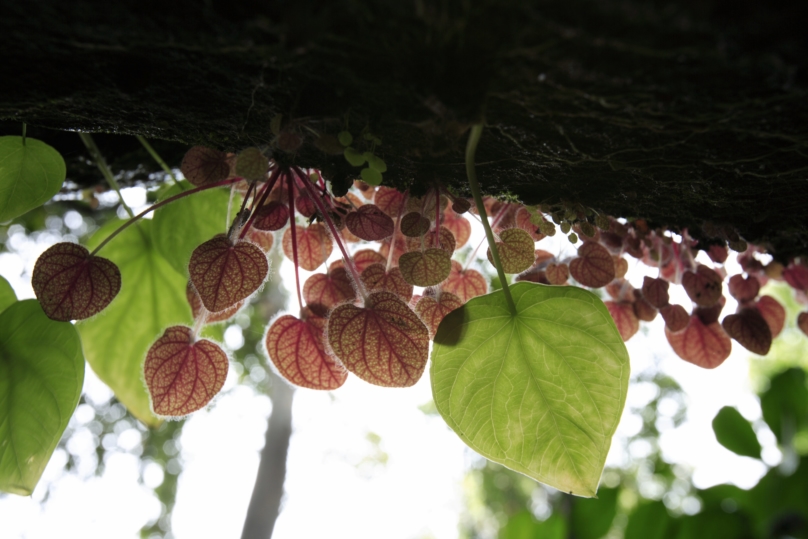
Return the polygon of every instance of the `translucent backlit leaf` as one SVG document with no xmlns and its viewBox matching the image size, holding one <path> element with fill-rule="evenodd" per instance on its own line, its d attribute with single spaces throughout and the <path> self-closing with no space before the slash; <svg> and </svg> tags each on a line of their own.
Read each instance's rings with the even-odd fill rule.
<svg viewBox="0 0 808 539">
<path fill-rule="evenodd" d="M 366 287 L 370 291 L 386 291 L 394 293 L 407 302 L 411 299 L 413 291 L 413 285 L 407 282 L 402 275 L 400 270 L 397 266 L 387 272 L 384 264 L 380 263 L 370 265 L 363 270 L 360 277 Z"/>
<path fill-rule="evenodd" d="M 0 222 L 4 222 L 24 214 L 48 201 L 59 191 L 66 177 L 66 165 L 58 151 L 43 142 L 29 137 L 23 142 L 23 138 L 18 136 L 2 136 L 0 140 Z"/>
<path fill-rule="evenodd" d="M 713 305 L 718 301 L 722 294 L 722 278 L 715 270 L 703 265 L 698 265 L 695 271 L 688 271 L 683 274 L 682 279 L 682 284 L 691 300 L 697 305 L 703 307 L 709 307 Z"/>
<path fill-rule="evenodd" d="M 250 147 L 239 153 L 236 159 L 235 172 L 237 176 L 240 176 L 250 181 L 260 181 L 266 179 L 269 168 L 269 162 L 267 158 L 258 148 Z"/>
<path fill-rule="evenodd" d="M 245 240 L 256 245 L 265 253 L 269 253 L 274 245 L 274 233 L 261 230 L 251 227 L 245 236 Z"/>
<path fill-rule="evenodd" d="M 794 263 L 792 263 L 783 270 L 783 277 L 789 285 L 797 290 L 808 291 L 808 269 L 805 265 Z"/>
<path fill-rule="evenodd" d="M 737 275 L 733 275 L 729 280 L 728 285 L 729 293 L 739 302 L 751 301 L 758 295 L 760 288 L 760 282 L 754 275 L 749 275 L 745 278 L 739 274 Z"/>
<path fill-rule="evenodd" d="M 330 255 L 333 248 L 333 240 L 322 223 L 315 223 L 306 227 L 296 225 L 297 253 L 299 266 L 308 271 L 315 271 Z M 283 252 L 289 260 L 294 260 L 293 254 L 291 227 L 285 231 L 282 241 Z"/>
<path fill-rule="evenodd" d="M 742 308 L 738 313 L 729 315 L 724 318 L 721 324 L 727 334 L 738 342 L 748 350 L 762 356 L 767 354 L 772 344 L 772 333 L 766 321 L 757 309 L 753 308 Z"/>
<path fill-rule="evenodd" d="M 537 225 L 533 224 L 531 212 L 526 207 L 521 207 L 516 210 L 515 217 L 515 226 L 522 229 L 529 233 L 534 241 L 541 241 L 545 236 L 538 229 Z"/>
<path fill-rule="evenodd" d="M 302 194 L 295 199 L 295 205 L 297 212 L 307 218 L 312 217 L 316 213 L 317 209 L 314 201 L 306 194 Z"/>
<path fill-rule="evenodd" d="M 414 285 L 423 287 L 432 286 L 439 284 L 449 276 L 451 269 L 451 255 L 446 251 L 442 249 L 429 248 L 422 251 L 414 251 L 403 254 L 399 259 L 399 268 L 404 279 L 409 283 Z"/>
<path fill-rule="evenodd" d="M 665 321 L 666 329 L 672 332 L 678 332 L 683 330 L 687 327 L 690 318 L 686 310 L 680 305 L 674 304 L 672 305 L 668 305 L 660 309 L 660 313 Z"/>
<path fill-rule="evenodd" d="M 285 226 L 289 220 L 289 213 L 287 205 L 279 201 L 273 201 L 262 206 L 256 210 L 256 216 L 253 222 L 252 226 L 260 230 L 267 231 L 272 231 L 279 230 Z"/>
<path fill-rule="evenodd" d="M 307 305 L 320 316 L 324 316 L 330 309 L 339 304 L 354 298 L 355 294 L 350 278 L 344 267 L 337 267 L 326 273 L 318 273 L 309 277 L 303 285 L 303 297 Z"/>
<path fill-rule="evenodd" d="M 229 365 L 227 356 L 220 346 L 208 340 L 194 340 L 192 329 L 182 326 L 173 326 L 166 329 L 162 336 L 149 349 L 143 367 L 144 378 L 154 413 L 160 416 L 173 417 L 185 416 L 206 406 L 220 391 L 225 381 Z"/>
<path fill-rule="evenodd" d="M 376 206 L 371 204 L 361 206 L 356 210 L 349 213 L 345 218 L 345 222 L 347 227 L 353 234 L 362 239 L 368 241 L 377 241 L 392 235 L 395 229 L 395 224 L 392 218 L 386 214 Z"/>
<path fill-rule="evenodd" d="M 189 182 L 195 186 L 199 186 L 209 183 L 214 183 L 226 179 L 230 173 L 230 164 L 226 153 L 218 150 L 202 146 L 193 146 L 185 155 L 181 163 L 180 169 L 182 173 Z"/>
<path fill-rule="evenodd" d="M 381 241 L 379 248 L 379 252 L 386 261 L 388 256 L 392 238 L 395 237 L 393 260 L 397 262 L 401 255 L 408 251 L 408 247 L 406 239 L 403 235 L 396 235 Z"/>
<path fill-rule="evenodd" d="M 528 232 L 518 228 L 509 228 L 501 231 L 499 234 L 501 241 L 495 243 L 497 248 L 503 271 L 510 274 L 519 273 L 529 268 L 534 264 L 535 258 L 535 248 L 533 239 Z M 489 262 L 494 264 L 489 246 L 487 253 Z"/>
<path fill-rule="evenodd" d="M 676 354 L 681 358 L 698 366 L 709 369 L 716 368 L 728 357 L 731 351 L 731 342 L 729 337 L 718 322 L 714 322 L 706 326 L 697 315 L 690 315 L 687 326 L 682 330 L 674 332 L 666 327 L 665 333 L 668 341 Z"/>
<path fill-rule="evenodd" d="M 25 300 L 13 303 L 0 314 L 0 490 L 26 496 L 31 495 L 42 474 L 78 403 L 82 389 L 85 365 L 81 342 L 74 325 L 49 319 L 35 300 Z"/>
<path fill-rule="evenodd" d="M 770 329 L 773 338 L 776 338 L 781 332 L 785 324 L 786 312 L 783 306 L 777 300 L 770 296 L 764 295 L 759 298 L 754 305 L 766 321 Z"/>
<path fill-rule="evenodd" d="M 798 328 L 808 337 L 808 312 L 802 312 L 798 314 L 797 324 Z"/>
<path fill-rule="evenodd" d="M 439 246 L 436 246 L 436 238 L 434 230 L 419 238 L 409 238 L 407 241 L 407 251 L 413 251 L 434 248 L 439 248 L 447 252 L 450 256 L 454 252 L 456 243 L 453 234 L 446 227 L 441 226 L 438 237 Z"/>
<path fill-rule="evenodd" d="M 485 278 L 477 271 L 473 269 L 463 269 L 459 262 L 453 260 L 451 263 L 451 270 L 448 278 L 442 285 L 442 289 L 455 295 L 460 298 L 463 303 L 474 297 L 486 294 L 488 290 L 488 284 Z"/>
<path fill-rule="evenodd" d="M 374 204 L 385 213 L 392 218 L 396 218 L 403 207 L 405 195 L 396 189 L 383 186 L 380 186 L 376 191 L 374 198 Z"/>
<path fill-rule="evenodd" d="M 221 311 L 217 312 L 211 312 L 206 309 L 206 316 L 205 323 L 212 324 L 228 320 L 234 316 L 241 308 L 244 304 L 246 300 L 242 300 Z M 202 301 L 193 284 L 189 281 L 186 287 L 186 298 L 191 308 L 194 319 L 198 319 L 204 308 Z"/>
<path fill-rule="evenodd" d="M 553 285 L 561 285 L 566 284 L 570 274 L 568 265 L 563 263 L 558 264 L 550 263 L 545 269 L 545 274 L 549 283 Z"/>
<path fill-rule="evenodd" d="M 361 273 L 369 266 L 373 264 L 382 264 L 386 263 L 386 259 L 378 252 L 371 249 L 363 249 L 354 253 L 352 257 L 354 264 L 359 272 Z M 343 267 L 343 261 L 340 259 L 333 262 L 329 268 L 332 270 L 337 267 Z"/>
<path fill-rule="evenodd" d="M 224 310 L 249 296 L 259 288 L 268 275 L 268 262 L 265 254 L 252 243 L 241 241 L 234 244 L 225 236 L 220 236 L 207 241 L 195 249 L 189 263 L 190 278 L 206 308 L 213 313 Z"/>
<path fill-rule="evenodd" d="M 653 306 L 659 309 L 661 309 L 669 304 L 669 295 L 668 290 L 669 286 L 669 282 L 660 278 L 655 279 L 645 275 L 643 283 L 642 290 L 643 297 Z"/>
<path fill-rule="evenodd" d="M 327 334 L 330 347 L 346 368 L 363 380 L 376 385 L 388 387 L 406 387 L 414 385 L 421 377 L 426 365 L 429 346 L 429 335 L 426 326 L 408 306 L 395 294 L 383 291 L 370 293 L 364 308 L 348 304 L 339 305 L 329 316 Z"/>
<path fill-rule="evenodd" d="M 90 318 L 105 308 L 115 297 L 121 289 L 121 274 L 117 266 L 107 259 L 91 255 L 85 247 L 72 243 L 63 242 L 54 245 L 41 254 L 36 263 L 32 277 L 32 287 L 45 312 L 50 319 L 61 321 L 80 320 Z"/>
<path fill-rule="evenodd" d="M 607 309 L 595 295 L 579 288 L 517 283 L 509 287 L 518 312 L 511 314 L 502 290 L 475 298 L 445 317 L 438 330 L 433 347 L 431 373 L 433 399 L 441 415 L 466 444 L 484 456 L 565 492 L 590 497 L 595 495 L 608 451 L 624 407 L 629 381 L 629 358 L 621 337 Z"/>
<path fill-rule="evenodd" d="M 639 331 L 639 320 L 636 315 L 633 308 L 633 304 L 628 302 L 622 302 L 606 301 L 605 304 L 614 321 L 623 341 L 627 341 Z"/>
<path fill-rule="evenodd" d="M 266 335 L 265 344 L 268 356 L 277 370 L 286 380 L 298 386 L 318 390 L 334 390 L 343 385 L 347 378 L 347 370 L 325 353 L 323 341 L 324 337 L 322 326 L 285 314 L 273 322 Z"/>
<path fill-rule="evenodd" d="M 615 278 L 622 279 L 626 274 L 628 270 L 628 261 L 622 257 L 617 256 L 613 257 L 615 270 Z"/>
<path fill-rule="evenodd" d="M 570 262 L 570 272 L 573 278 L 586 287 L 597 288 L 605 286 L 615 278 L 615 268 L 613 259 L 606 248 L 595 242 L 585 242 L 578 250 L 578 257 L 574 259 Z"/>
<path fill-rule="evenodd" d="M 433 337 L 440 323 L 447 314 L 463 305 L 463 302 L 456 296 L 448 292 L 443 292 L 436 298 L 429 296 L 421 297 L 415 305 L 415 311 L 428 328 L 430 337 Z"/>
<path fill-rule="evenodd" d="M 634 293 L 635 298 L 632 306 L 635 314 L 640 321 L 651 322 L 656 318 L 658 311 L 656 308 L 647 301 L 639 290 L 635 290 Z"/>
<path fill-rule="evenodd" d="M 419 238 L 428 232 L 431 226 L 431 222 L 428 218 L 424 217 L 418 212 L 410 212 L 403 216 L 400 223 L 400 229 L 402 234 L 411 238 Z"/>
<path fill-rule="evenodd" d="M 451 210 L 447 210 L 444 214 L 441 224 L 451 232 L 455 239 L 456 244 L 455 249 L 463 247 L 469 240 L 471 233 L 471 225 L 469 220 Z"/>
</svg>

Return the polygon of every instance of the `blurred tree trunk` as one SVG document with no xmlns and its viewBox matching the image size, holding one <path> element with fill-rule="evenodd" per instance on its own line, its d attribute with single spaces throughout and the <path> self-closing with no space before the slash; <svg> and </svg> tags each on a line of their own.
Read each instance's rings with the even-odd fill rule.
<svg viewBox="0 0 808 539">
<path fill-rule="evenodd" d="M 292 429 L 292 405 L 294 390 L 270 370 L 269 376 L 272 382 L 272 411 L 268 423 L 265 439 L 265 445 L 261 452 L 260 462 L 254 487 L 242 533 L 242 539 L 269 539 L 272 535 L 276 520 L 279 514 L 286 472 L 286 462 Z"/>
</svg>

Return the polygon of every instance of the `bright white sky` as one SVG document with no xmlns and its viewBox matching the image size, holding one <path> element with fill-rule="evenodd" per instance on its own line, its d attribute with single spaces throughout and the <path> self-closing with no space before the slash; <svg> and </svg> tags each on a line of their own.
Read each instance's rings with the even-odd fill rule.
<svg viewBox="0 0 808 539">
<path fill-rule="evenodd" d="M 381 389 L 351 377 L 343 388 L 331 393 L 297 390 L 293 407 L 294 429 L 289 455 L 285 502 L 273 538 L 327 537 L 337 539 L 416 539 L 457 537 L 458 519 L 463 507 L 462 481 L 466 470 L 476 457 L 438 417 L 426 415 L 417 408 L 431 399 L 428 370 L 421 381 L 410 389 Z M 231 375 L 222 394 L 208 409 L 196 413 L 187 422 L 181 440 L 184 463 L 173 520 L 175 539 L 239 537 L 258 463 L 271 401 L 238 384 Z M 665 338 L 661 316 L 628 342 L 633 375 L 655 365 L 682 385 L 688 398 L 688 421 L 678 429 L 665 431 L 660 441 L 665 459 L 694 469 L 694 482 L 700 488 L 728 481 L 748 489 L 765 473 L 766 467 L 755 460 L 735 455 L 716 443 L 710 421 L 722 406 L 734 405 L 755 424 L 769 466 L 781 460 L 772 433 L 761 423 L 759 405 L 749 386 L 749 353 L 734 343 L 732 356 L 719 368 L 709 372 L 676 358 Z M 138 457 L 124 452 L 111 453 L 103 476 L 81 478 L 61 472 L 67 455 L 57 451 L 32 498 L 9 496 L 0 501 L 0 536 L 7 538 L 45 539 L 80 536 L 89 539 L 136 538 L 140 528 L 159 513 L 159 504 L 145 487 L 137 485 Z M 0 273 L 15 287 L 19 298 L 33 297 L 29 278 L 36 256 L 58 238 L 44 234 L 38 242 L 17 242 L 18 254 L 0 253 Z M 606 464 L 618 465 L 626 459 L 624 439 L 640 429 L 639 419 L 627 411 L 654 398 L 649 384 L 630 387 L 626 410 Z M 289 289 L 290 312 L 297 313 L 293 268 L 287 260 L 272 275 Z M 104 401 L 110 392 L 89 370 L 84 389 L 89 399 Z M 538 244 L 542 249 L 570 256 L 575 248 L 559 235 Z M 122 430 L 116 441 L 120 450 L 137 446 L 140 437 L 136 429 Z M 646 267 L 629 258 L 631 283 L 639 287 Z M 132 207 L 146 203 L 142 189 L 129 189 L 123 194 Z M 672 303 L 691 304 L 681 287 L 672 287 Z M 238 349 L 242 337 L 235 327 L 227 333 L 226 344 Z M 146 479 L 159 485 L 162 472 L 152 467 Z M 92 420 L 83 410 L 73 417 L 74 426 Z M 474 221 L 473 246 L 483 237 L 482 227 Z M 381 450 L 390 458 L 380 465 L 374 457 Z M 87 452 L 80 439 L 70 451 Z M 382 438 L 377 447 L 368 438 L 369 432 Z M 46 484 L 51 484 L 51 496 L 42 504 Z M 724 312 L 734 312 L 736 306 L 730 297 Z M 641 457 L 644 447 L 630 448 L 631 453 Z M 310 274 L 301 272 L 301 283 Z"/>
</svg>

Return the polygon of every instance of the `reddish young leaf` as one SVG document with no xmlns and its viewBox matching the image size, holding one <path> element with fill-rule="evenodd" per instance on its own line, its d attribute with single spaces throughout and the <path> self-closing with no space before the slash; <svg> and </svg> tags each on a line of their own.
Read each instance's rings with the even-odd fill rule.
<svg viewBox="0 0 808 539">
<path fill-rule="evenodd" d="M 166 329 L 164 333 L 149 349 L 144 364 L 144 377 L 154 413 L 161 416 L 178 417 L 187 415 L 206 406 L 221 389 L 226 379 L 228 368 L 228 358 L 224 351 L 216 344 L 207 340 L 194 341 L 192 329 L 182 326 L 174 326 Z"/>
<path fill-rule="evenodd" d="M 298 212 L 305 217 L 308 218 L 312 217 L 316 213 L 317 209 L 315 203 L 307 194 L 302 194 L 295 199 L 295 206 Z"/>
<path fill-rule="evenodd" d="M 395 224 L 392 218 L 386 214 L 375 205 L 370 204 L 360 206 L 357 210 L 349 213 L 345 218 L 346 227 L 355 235 L 360 238 L 367 241 L 377 241 L 383 239 L 392 235 L 395 230 Z"/>
<path fill-rule="evenodd" d="M 274 235 L 272 232 L 262 231 L 252 227 L 248 230 L 244 239 L 256 245 L 265 253 L 269 253 L 274 245 Z"/>
<path fill-rule="evenodd" d="M 374 197 L 374 204 L 386 214 L 392 218 L 396 218 L 404 205 L 404 194 L 400 192 L 396 189 L 383 186 L 379 186 Z"/>
<path fill-rule="evenodd" d="M 700 318 L 701 322 L 705 325 L 709 325 L 717 321 L 727 300 L 722 295 L 715 304 L 709 307 L 695 307 L 692 313 Z"/>
<path fill-rule="evenodd" d="M 767 323 L 770 329 L 773 338 L 776 338 L 781 332 L 784 326 L 786 316 L 786 312 L 784 308 L 777 300 L 770 296 L 764 295 L 759 298 L 755 306 Z"/>
<path fill-rule="evenodd" d="M 672 332 L 678 332 L 684 330 L 688 325 L 690 317 L 685 309 L 680 305 L 674 304 L 670 304 L 660 308 L 660 313 L 665 321 L 666 329 Z"/>
<path fill-rule="evenodd" d="M 681 358 L 698 366 L 709 369 L 718 367 L 729 355 L 731 351 L 731 342 L 729 337 L 717 321 L 705 326 L 697 316 L 690 316 L 687 326 L 681 331 L 673 332 L 666 327 L 666 336 L 675 353 Z"/>
<path fill-rule="evenodd" d="M 407 238 L 407 247 L 408 251 L 418 251 L 422 249 L 426 249 L 435 248 L 435 236 L 434 229 L 427 234 L 420 238 Z M 454 252 L 456 243 L 453 234 L 445 227 L 441 226 L 439 234 L 439 248 L 447 252 L 450 256 Z"/>
<path fill-rule="evenodd" d="M 379 253 L 371 249 L 361 249 L 363 250 L 356 251 L 352 257 L 352 259 L 359 273 L 363 272 L 369 265 L 379 263 L 383 264 L 386 263 L 386 259 Z M 337 267 L 344 267 L 343 259 L 338 259 L 331 264 L 329 269 L 332 271 Z"/>
<path fill-rule="evenodd" d="M 428 192 L 424 197 L 416 197 L 410 196 L 407 201 L 405 212 L 418 212 L 432 219 L 435 214 L 436 195 L 434 190 Z M 448 198 L 441 196 L 441 210 L 445 210 L 448 205 Z"/>
<path fill-rule="evenodd" d="M 197 187 L 207 183 L 212 183 L 226 179 L 230 174 L 230 164 L 226 153 L 214 149 L 201 146 L 194 146 L 185 154 L 180 167 L 182 173 L 189 182 Z"/>
<path fill-rule="evenodd" d="M 296 231 L 298 262 L 300 267 L 308 271 L 315 271 L 330 255 L 333 248 L 333 240 L 322 223 L 315 223 L 305 228 L 296 224 Z M 282 240 L 283 252 L 289 260 L 294 260 L 293 253 L 291 226 L 284 233 Z"/>
<path fill-rule="evenodd" d="M 528 270 L 528 271 L 518 275 L 515 277 L 515 281 L 518 282 L 524 281 L 547 285 L 551 284 L 547 278 L 545 270 L 533 269 Z"/>
<path fill-rule="evenodd" d="M 737 301 L 742 302 L 751 301 L 758 295 L 760 288 L 760 282 L 755 276 L 750 275 L 745 278 L 742 275 L 738 274 L 732 276 L 729 280 L 728 286 L 729 292 Z"/>
<path fill-rule="evenodd" d="M 639 329 L 639 320 L 636 316 L 631 303 L 623 302 L 606 301 L 605 304 L 610 314 L 614 320 L 622 339 L 626 343 Z"/>
<path fill-rule="evenodd" d="M 808 267 L 801 264 L 792 263 L 783 271 L 783 277 L 789 285 L 797 290 L 808 291 Z"/>
<path fill-rule="evenodd" d="M 613 259 L 615 271 L 615 278 L 620 279 L 624 277 L 628 270 L 628 262 L 625 258 L 618 256 L 614 256 Z"/>
<path fill-rule="evenodd" d="M 551 285 L 562 285 L 566 284 L 570 274 L 568 265 L 564 263 L 557 264 L 553 263 L 549 263 L 545 269 L 546 278 Z"/>
<path fill-rule="evenodd" d="M 395 234 L 395 244 L 393 256 L 393 260 L 398 260 L 404 253 L 408 252 L 408 248 L 406 239 L 403 235 Z M 380 242 L 379 251 L 385 261 L 388 257 L 392 236 L 385 239 Z"/>
<path fill-rule="evenodd" d="M 269 162 L 266 156 L 258 148 L 250 147 L 239 153 L 236 159 L 235 171 L 237 175 L 252 181 L 256 180 L 261 181 L 265 180 L 269 169 Z"/>
<path fill-rule="evenodd" d="M 496 242 L 496 246 L 502 266 L 502 270 L 506 273 L 514 274 L 523 272 L 532 266 L 535 261 L 535 248 L 533 239 L 529 233 L 519 228 L 512 228 L 503 230 L 499 234 L 501 241 Z M 494 265 L 490 247 L 488 248 L 487 256 L 490 263 Z"/>
<path fill-rule="evenodd" d="M 301 387 L 318 390 L 333 390 L 342 386 L 347 378 L 347 370 L 325 353 L 324 345 L 323 324 L 314 323 L 311 316 L 304 321 L 289 315 L 284 315 L 273 322 L 266 335 L 265 344 L 269 358 L 280 374 L 291 383 Z M 322 318 L 316 322 L 325 322 Z"/>
<path fill-rule="evenodd" d="M 451 261 L 451 271 L 448 278 L 442 285 L 443 291 L 451 293 L 460 298 L 463 303 L 474 297 L 487 293 L 488 289 L 487 281 L 478 271 L 471 269 L 464 270 L 458 261 Z"/>
<path fill-rule="evenodd" d="M 418 301 L 415 307 L 415 311 L 427 327 L 429 331 L 430 339 L 433 338 L 440 323 L 447 314 L 463 305 L 463 302 L 455 295 L 445 291 L 441 293 L 439 298 L 427 296 L 421 297 Z"/>
<path fill-rule="evenodd" d="M 287 205 L 276 200 L 262 206 L 256 210 L 256 216 L 251 227 L 264 231 L 272 231 L 279 230 L 285 226 L 289 220 L 289 213 Z"/>
<path fill-rule="evenodd" d="M 635 315 L 639 320 L 647 322 L 653 321 L 656 317 L 658 312 L 656 308 L 647 301 L 639 290 L 633 290 L 634 298 L 633 307 Z"/>
<path fill-rule="evenodd" d="M 611 298 L 618 302 L 635 302 L 635 293 L 636 291 L 629 281 L 622 279 L 615 279 L 607 285 L 604 288 Z"/>
<path fill-rule="evenodd" d="M 808 336 L 808 312 L 802 312 L 798 315 L 797 324 L 799 328 L 804 334 Z"/>
<path fill-rule="evenodd" d="M 515 226 L 522 229 L 529 233 L 534 241 L 540 241 L 545 237 L 538 229 L 537 225 L 533 224 L 531 217 L 531 213 L 526 207 L 520 207 L 516 210 L 515 217 Z"/>
<path fill-rule="evenodd" d="M 729 253 L 727 246 L 725 245 L 712 244 L 707 251 L 708 255 L 712 261 L 719 264 L 723 264 L 727 260 Z"/>
<path fill-rule="evenodd" d="M 429 248 L 422 251 L 414 251 L 403 254 L 399 259 L 399 268 L 403 277 L 407 282 L 417 286 L 425 287 L 437 285 L 443 281 L 449 276 L 451 269 L 451 255 L 446 251 L 442 249 Z"/>
<path fill-rule="evenodd" d="M 339 304 L 354 298 L 355 294 L 349 275 L 344 267 L 337 267 L 326 274 L 320 273 L 314 274 L 307 279 L 303 287 L 303 297 L 307 305 L 319 316 L 325 316 L 330 309 Z"/>
<path fill-rule="evenodd" d="M 241 241 L 233 245 L 225 236 L 218 236 L 200 245 L 193 251 L 189 264 L 189 271 L 191 280 L 206 308 L 213 313 L 224 310 L 250 295 L 261 286 L 268 273 L 268 264 L 266 256 L 259 248 L 250 242 Z"/>
<path fill-rule="evenodd" d="M 697 305 L 701 307 L 709 307 L 713 305 L 718 301 L 722 294 L 722 278 L 715 270 L 703 265 L 698 265 L 695 271 L 686 271 L 682 277 L 682 284 L 691 300 Z"/>
<path fill-rule="evenodd" d="M 244 304 L 244 300 L 242 300 L 220 312 L 213 312 L 207 311 L 205 323 L 211 324 L 227 320 L 233 317 L 241 308 Z M 203 307 L 202 301 L 191 281 L 189 281 L 186 288 L 186 298 L 191 308 L 194 319 L 197 319 L 201 314 Z"/>
<path fill-rule="evenodd" d="M 36 262 L 32 277 L 32 286 L 43 310 L 50 319 L 61 321 L 80 320 L 89 318 L 101 311 L 115 298 L 121 287 L 121 275 L 117 266 L 109 260 L 91 255 L 85 247 L 77 244 L 64 242 L 55 244 L 42 253 Z"/>
<path fill-rule="evenodd" d="M 468 199 L 456 198 L 453 202 L 451 207 L 454 212 L 458 214 L 463 214 L 467 212 L 471 208 L 471 203 Z"/>
<path fill-rule="evenodd" d="M 424 217 L 418 212 L 410 212 L 403 216 L 400 223 L 400 230 L 403 235 L 412 238 L 419 238 L 429 231 L 431 224 L 430 220 L 428 218 Z"/>
<path fill-rule="evenodd" d="M 387 387 L 406 387 L 414 385 L 422 375 L 428 358 L 429 336 L 427 328 L 414 312 L 395 294 L 388 292 L 374 292 L 368 296 L 364 309 L 347 303 L 340 305 L 329 315 L 327 332 L 328 342 L 334 353 L 348 370 L 369 383 Z"/>
<path fill-rule="evenodd" d="M 744 347 L 750 351 L 759 355 L 764 356 L 768 353 L 772 343 L 772 333 L 769 326 L 766 321 L 757 309 L 751 308 L 741 308 L 738 313 L 726 316 L 722 321 L 722 325 L 727 334 L 738 342 Z"/>
<path fill-rule="evenodd" d="M 578 250 L 578 258 L 573 259 L 570 263 L 570 272 L 573 278 L 584 286 L 595 288 L 603 287 L 615 278 L 615 265 L 613 260 L 607 249 L 595 242 L 585 242 Z"/>
<path fill-rule="evenodd" d="M 651 305 L 659 309 L 663 308 L 669 304 L 669 295 L 668 290 L 669 286 L 669 282 L 660 278 L 654 279 L 645 275 L 642 288 L 642 294 Z"/>
<path fill-rule="evenodd" d="M 406 301 L 411 299 L 413 292 L 413 286 L 404 279 L 398 267 L 393 268 L 388 272 L 385 271 L 385 265 L 381 263 L 369 265 L 360 275 L 361 280 L 369 291 L 380 290 L 394 293 Z"/>
<path fill-rule="evenodd" d="M 471 234 L 471 225 L 467 218 L 461 216 L 450 210 L 443 213 L 442 226 L 446 227 L 451 232 L 455 239 L 456 243 L 455 249 L 462 247 L 468 242 Z"/>
<path fill-rule="evenodd" d="M 541 249 L 536 249 L 535 252 L 536 260 L 533 266 L 540 266 L 546 262 L 551 261 L 556 257 L 551 253 Z"/>
</svg>

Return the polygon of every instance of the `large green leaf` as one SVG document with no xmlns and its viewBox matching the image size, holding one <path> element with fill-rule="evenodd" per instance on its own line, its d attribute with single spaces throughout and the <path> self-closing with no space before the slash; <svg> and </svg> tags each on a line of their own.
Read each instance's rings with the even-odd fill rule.
<svg viewBox="0 0 808 539">
<path fill-rule="evenodd" d="M 538 521 L 528 510 L 524 510 L 519 513 L 509 518 L 507 522 L 500 530 L 498 534 L 498 539 L 565 539 L 567 536 L 567 524 L 565 519 L 558 514 L 554 513 L 544 521 Z"/>
<path fill-rule="evenodd" d="M 26 138 L 23 145 L 23 138 L 19 136 L 2 136 L 0 140 L 0 222 L 7 221 L 43 204 L 50 199 L 59 191 L 66 176 L 66 167 L 62 156 L 52 147 L 36 139 Z"/>
<path fill-rule="evenodd" d="M 84 377 L 84 360 L 81 343 L 75 327 L 69 323 L 50 320 L 44 313 L 36 299 L 17 302 L 0 313 L 0 490 L 22 495 L 31 495 L 80 398 Z"/>
<path fill-rule="evenodd" d="M 587 499 L 581 498 L 575 499 L 572 508 L 570 521 L 572 533 L 576 539 L 599 539 L 606 535 L 610 529 L 616 515 L 619 489 L 615 488 L 600 488 L 597 499 Z"/>
<path fill-rule="evenodd" d="M 117 398 L 144 424 L 155 426 L 161 422 L 151 411 L 148 395 L 142 380 L 142 365 L 149 348 L 167 326 L 178 324 L 190 324 L 192 319 L 185 295 L 186 279 L 174 270 L 156 250 L 152 241 L 151 221 L 142 221 L 111 241 L 99 254 L 117 264 L 121 271 L 122 285 L 120 293 L 106 309 L 94 318 L 77 323 L 87 360 L 95 372 L 114 392 Z M 103 226 L 87 243 L 91 249 L 121 224 L 116 221 Z"/>
<path fill-rule="evenodd" d="M 6 279 L 0 276 L 0 313 L 12 304 L 17 301 L 16 295 L 13 289 L 10 285 Z"/>
<path fill-rule="evenodd" d="M 510 313 L 502 290 L 475 298 L 448 315 L 439 326 L 432 354 L 431 376 L 433 397 L 439 412 L 453 430 L 473 449 L 488 458 L 565 492 L 588 497 L 594 496 L 610 445 L 625 403 L 629 376 L 629 359 L 625 346 L 605 305 L 592 293 L 579 288 L 547 286 L 521 282 L 510 287 L 517 310 L 516 316 Z"/>
<path fill-rule="evenodd" d="M 152 236 L 156 249 L 171 265 L 180 274 L 187 277 L 189 260 L 194 249 L 217 234 L 226 233 L 228 224 L 226 224 L 229 190 L 219 188 L 199 192 L 171 203 L 155 211 L 152 228 Z M 186 181 L 181 181 L 182 187 L 175 185 L 165 191 L 160 198 L 164 199 L 194 187 Z M 233 217 L 238 208 L 232 213 Z"/>
<path fill-rule="evenodd" d="M 734 407 L 724 406 L 717 414 L 712 423 L 714 432 L 719 443 L 731 451 L 739 455 L 757 458 L 761 458 L 761 446 L 750 423 Z"/>
<path fill-rule="evenodd" d="M 786 445 L 791 444 L 792 438 L 799 430 L 808 426 L 808 389 L 804 370 L 799 368 L 791 368 L 778 374 L 771 379 L 769 388 L 761 396 L 761 406 L 763 418 L 777 437 L 779 442 Z"/>
<path fill-rule="evenodd" d="M 663 502 L 659 501 L 654 501 L 639 505 L 629 517 L 627 525 L 625 530 L 624 539 L 664 539 L 673 535 L 676 531 L 676 523 L 669 515 Z"/>
</svg>

